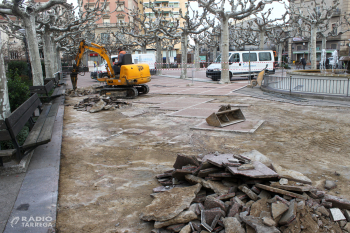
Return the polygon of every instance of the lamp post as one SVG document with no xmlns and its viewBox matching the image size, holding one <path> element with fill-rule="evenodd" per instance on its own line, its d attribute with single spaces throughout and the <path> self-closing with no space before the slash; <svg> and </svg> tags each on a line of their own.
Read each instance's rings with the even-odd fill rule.
<svg viewBox="0 0 350 233">
<path fill-rule="evenodd" d="M 23 42 L 25 46 L 25 53 L 27 62 L 28 70 L 28 76 L 31 81 L 32 79 L 32 75 L 31 66 L 29 58 L 29 56 L 27 48 L 27 44 L 26 35 L 25 29 L 21 29 L 17 30 L 23 35 Z"/>
</svg>

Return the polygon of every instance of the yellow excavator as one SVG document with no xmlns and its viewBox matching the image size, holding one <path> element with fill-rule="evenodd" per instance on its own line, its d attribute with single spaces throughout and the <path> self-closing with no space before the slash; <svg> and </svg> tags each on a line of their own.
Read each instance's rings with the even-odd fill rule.
<svg viewBox="0 0 350 233">
<path fill-rule="evenodd" d="M 81 63 L 81 59 L 85 51 L 86 50 L 90 50 L 95 52 L 99 54 L 102 58 L 106 60 L 107 64 L 106 68 L 107 72 L 107 76 L 102 77 L 96 79 L 100 82 L 106 83 L 106 85 L 99 87 L 100 95 L 114 96 L 121 98 L 134 98 L 140 94 L 147 94 L 149 91 L 149 87 L 144 83 L 151 82 L 151 77 L 150 72 L 148 64 L 132 64 L 131 54 L 125 54 L 123 58 L 122 63 L 120 70 L 120 74 L 116 74 L 113 68 L 106 49 L 104 47 L 94 43 L 88 43 L 84 40 L 80 42 L 78 53 L 76 56 L 72 71 L 70 75 L 73 88 L 75 91 L 77 87 L 77 76 L 79 72 L 79 67 Z"/>
</svg>

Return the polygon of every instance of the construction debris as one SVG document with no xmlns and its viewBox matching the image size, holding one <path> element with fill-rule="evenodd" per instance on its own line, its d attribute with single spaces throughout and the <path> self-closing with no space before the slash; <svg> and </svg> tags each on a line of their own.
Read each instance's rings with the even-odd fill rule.
<svg viewBox="0 0 350 233">
<path fill-rule="evenodd" d="M 95 87 L 91 86 L 90 87 L 78 88 L 74 91 L 73 89 L 66 89 L 66 96 L 75 97 L 81 97 L 87 95 L 97 94 L 100 92 L 98 91 L 97 91 Z"/>
<path fill-rule="evenodd" d="M 334 232 L 343 232 L 350 229 L 350 201 L 326 194 L 327 192 L 313 188 L 311 180 L 300 173 L 286 169 L 274 164 L 258 152 L 254 151 L 250 157 L 230 154 L 210 154 L 198 157 L 179 154 L 174 165 L 174 169 L 165 172 L 156 176 L 161 186 L 154 189 L 151 195 L 154 199 L 150 205 L 146 206 L 140 217 L 146 221 L 155 221 L 153 232 L 218 232 L 223 233 L 240 232 Z M 262 157 L 269 167 L 260 162 Z M 248 169 L 238 169 L 243 167 Z"/>
<path fill-rule="evenodd" d="M 245 121 L 245 118 L 240 108 L 236 108 L 232 109 L 230 105 L 225 106 L 225 105 L 220 107 L 220 109 L 216 112 L 212 113 L 209 117 L 206 118 L 206 122 L 211 126 L 219 127 L 223 127 Z"/>
<path fill-rule="evenodd" d="M 114 110 L 117 108 L 119 108 L 132 105 L 131 103 L 123 101 L 114 97 L 110 97 L 102 98 L 98 96 L 96 96 L 92 97 L 86 98 L 74 106 L 74 109 L 76 109 L 79 111 L 87 111 L 91 113 L 98 112 L 104 110 Z"/>
</svg>

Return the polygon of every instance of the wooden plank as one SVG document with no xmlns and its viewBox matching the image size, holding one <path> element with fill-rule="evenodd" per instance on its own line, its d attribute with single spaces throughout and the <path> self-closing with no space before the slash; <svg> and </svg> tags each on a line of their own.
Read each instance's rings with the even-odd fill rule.
<svg viewBox="0 0 350 233">
<path fill-rule="evenodd" d="M 0 120 L 0 141 L 2 141 L 11 140 L 11 136 L 8 130 L 7 129 L 6 125 L 4 120 Z"/>
<path fill-rule="evenodd" d="M 59 103 L 55 103 L 57 104 L 52 104 L 52 106 L 49 113 L 47 117 L 56 117 L 58 111 L 59 105 Z"/>
<path fill-rule="evenodd" d="M 30 107 L 34 105 L 39 106 L 41 102 L 37 94 L 34 94 L 20 106 L 17 109 L 11 113 L 9 117 L 7 117 L 9 124 L 12 125 L 16 123 L 27 111 Z"/>
<path fill-rule="evenodd" d="M 53 81 L 51 81 L 45 85 L 45 89 L 47 93 L 45 94 L 49 95 L 48 94 L 52 89 L 54 86 L 54 85 Z"/>
<path fill-rule="evenodd" d="M 37 143 L 38 144 L 44 144 L 50 142 L 51 140 L 53 129 L 54 124 L 56 117 L 57 116 L 53 116 L 51 117 L 47 117 L 44 125 L 38 138 Z"/>
<path fill-rule="evenodd" d="M 46 118 L 50 110 L 52 105 L 46 105 L 43 110 L 41 114 L 37 120 L 33 128 L 30 132 L 26 140 L 23 145 L 23 148 L 26 149 L 32 147 L 37 146 L 37 144 L 38 138 L 42 130 L 46 120 Z"/>
<path fill-rule="evenodd" d="M 15 149 L 9 149 L 5 150 L 0 150 L 0 157 L 6 157 L 11 156 L 15 154 L 17 150 Z"/>
<path fill-rule="evenodd" d="M 10 128 L 9 125 L 7 122 L 8 118 L 5 120 L 9 129 L 10 133 L 12 132 L 13 134 L 17 136 L 17 135 L 28 121 L 29 119 L 33 114 L 35 110 L 40 104 L 40 99 L 36 100 L 36 103 L 35 103 L 27 109 L 27 111 L 23 113 L 23 115 L 19 118 L 15 124 L 12 124 Z"/>
</svg>

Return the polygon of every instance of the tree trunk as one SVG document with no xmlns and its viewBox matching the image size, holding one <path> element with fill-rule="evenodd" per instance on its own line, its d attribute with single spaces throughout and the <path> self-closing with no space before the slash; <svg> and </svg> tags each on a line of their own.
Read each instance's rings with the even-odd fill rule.
<svg viewBox="0 0 350 233">
<path fill-rule="evenodd" d="M 142 45 L 144 46 L 141 46 L 141 52 L 142 54 L 146 54 L 147 52 L 146 45 Z"/>
<path fill-rule="evenodd" d="M 213 61 L 214 63 L 217 57 L 217 47 L 218 46 L 214 47 L 213 54 Z"/>
<path fill-rule="evenodd" d="M 264 32 L 260 32 L 259 35 L 259 50 L 263 50 L 264 48 L 264 36 L 265 32 L 263 31 Z"/>
<path fill-rule="evenodd" d="M 24 26 L 25 24 L 26 35 L 31 65 L 33 77 L 33 86 L 42 86 L 44 85 L 43 76 L 39 51 L 38 42 L 36 31 L 35 23 L 35 19 L 34 15 L 30 15 L 28 18 L 28 16 L 23 18 Z"/>
<path fill-rule="evenodd" d="M 56 52 L 56 56 L 54 57 L 58 58 L 55 60 L 57 60 L 56 64 L 57 64 L 56 72 L 62 72 L 62 65 L 61 56 L 61 52 L 59 47 L 57 47 Z"/>
<path fill-rule="evenodd" d="M 221 78 L 220 83 L 223 84 L 230 83 L 229 72 L 229 56 L 228 58 L 229 52 L 229 28 L 228 24 L 229 18 L 225 17 L 223 17 L 222 20 L 222 25 L 221 44 L 221 68 L 222 66 L 221 74 Z"/>
<path fill-rule="evenodd" d="M 182 35 L 181 40 L 182 53 L 181 58 L 181 74 L 180 78 L 182 79 L 186 79 L 187 77 L 187 33 L 184 32 Z"/>
<path fill-rule="evenodd" d="M 278 61 L 280 68 L 282 64 L 282 52 L 283 44 L 281 43 L 279 44 L 278 45 Z"/>
<path fill-rule="evenodd" d="M 166 51 L 166 67 L 169 68 L 170 68 L 169 65 L 170 61 L 169 56 L 169 49 L 167 46 Z"/>
<path fill-rule="evenodd" d="M 0 57 L 0 120 L 3 120 L 10 115 L 11 112 L 10 107 L 8 91 L 7 80 L 5 69 L 5 65 L 4 62 L 2 49 L 1 38 L 0 39 L 0 52 L 1 50 Z"/>
<path fill-rule="evenodd" d="M 195 64 L 196 71 L 199 71 L 200 67 L 200 63 L 199 50 L 199 45 L 198 40 L 195 40 Z"/>
<path fill-rule="evenodd" d="M 317 30 L 317 26 L 315 25 L 311 25 L 311 35 L 310 52 L 311 58 L 310 56 L 311 65 L 311 69 L 314 70 L 317 68 L 316 59 L 316 40 Z"/>
<path fill-rule="evenodd" d="M 322 49 L 326 49 L 326 45 L 327 39 L 325 36 L 322 36 Z"/>
<path fill-rule="evenodd" d="M 157 71 L 157 75 L 161 75 L 162 73 L 162 66 L 163 60 L 162 51 L 161 42 L 160 38 L 157 38 L 156 47 L 156 53 L 157 67 L 156 65 Z"/>
<path fill-rule="evenodd" d="M 44 57 L 45 69 L 46 77 L 49 78 L 53 78 L 54 70 L 54 64 L 56 59 L 55 58 L 53 53 L 52 44 L 51 38 L 49 33 L 45 33 L 42 35 L 43 39 L 43 47 Z"/>
</svg>

